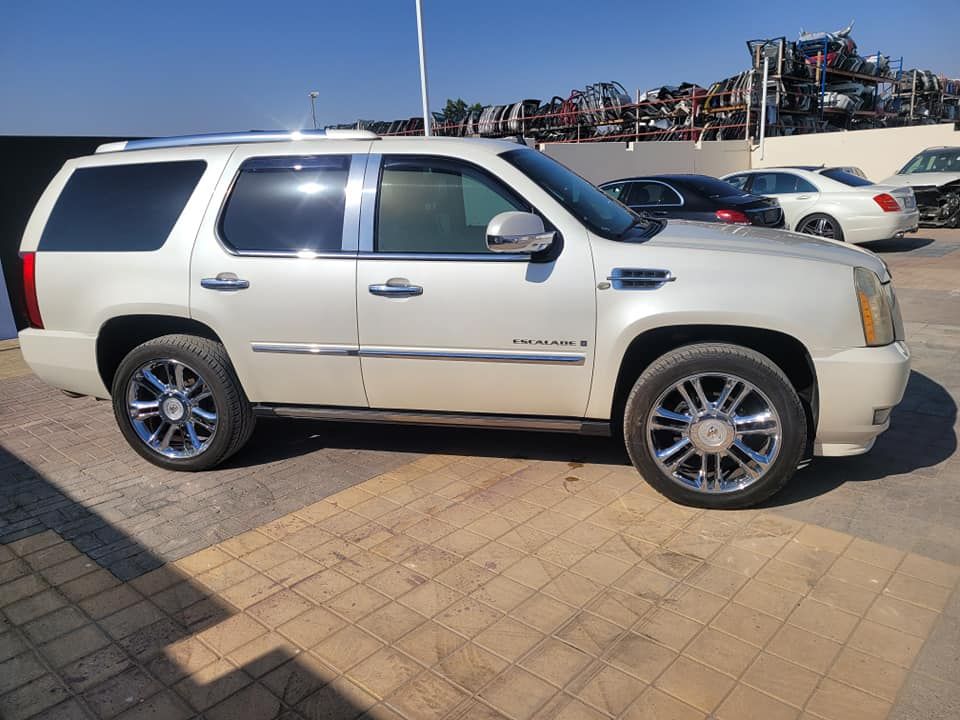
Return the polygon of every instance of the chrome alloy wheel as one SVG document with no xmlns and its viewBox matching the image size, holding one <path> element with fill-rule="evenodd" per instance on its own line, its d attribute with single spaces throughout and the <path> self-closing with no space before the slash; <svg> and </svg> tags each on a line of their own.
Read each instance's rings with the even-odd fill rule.
<svg viewBox="0 0 960 720">
<path fill-rule="evenodd" d="M 809 234 L 830 239 L 837 239 L 837 233 L 835 225 L 829 218 L 823 217 L 817 217 L 804 222 L 802 226 L 797 231 L 804 234 Z"/>
<path fill-rule="evenodd" d="M 190 458 L 198 455 L 207 449 L 215 436 L 218 420 L 218 411 L 210 388 L 198 372 L 181 361 L 168 358 L 153 359 L 142 365 L 132 374 L 127 386 L 127 408 L 132 426 L 142 441 L 154 451 L 168 458 Z"/>
<path fill-rule="evenodd" d="M 704 373 L 686 377 L 671 386 L 659 396 L 648 417 L 646 430 L 648 446 L 657 465 L 667 476 L 686 488 L 706 493 L 727 493 L 744 489 L 762 478 L 777 458 L 781 444 L 781 422 L 776 410 L 768 397 L 755 386 L 739 377 L 723 373 Z"/>
</svg>

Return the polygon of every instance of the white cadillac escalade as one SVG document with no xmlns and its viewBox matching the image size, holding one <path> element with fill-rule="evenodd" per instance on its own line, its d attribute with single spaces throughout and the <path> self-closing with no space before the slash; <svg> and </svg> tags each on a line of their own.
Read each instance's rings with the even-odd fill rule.
<svg viewBox="0 0 960 720">
<path fill-rule="evenodd" d="M 111 398 L 120 431 L 141 456 L 167 469 L 198 470 L 213 467 L 245 445 L 259 416 L 622 434 L 633 462 L 648 482 L 675 501 L 720 509 L 759 503 L 782 487 L 809 455 L 854 455 L 869 450 L 905 391 L 910 358 L 888 270 L 875 254 L 839 243 L 780 231 L 651 219 L 634 213 L 544 154 L 510 142 L 446 138 L 382 139 L 364 130 L 291 133 L 243 133 L 133 141 L 102 146 L 95 155 L 69 161 L 50 183 L 29 220 L 21 246 L 29 327 L 19 334 L 25 359 L 41 379 L 70 393 Z"/>
</svg>

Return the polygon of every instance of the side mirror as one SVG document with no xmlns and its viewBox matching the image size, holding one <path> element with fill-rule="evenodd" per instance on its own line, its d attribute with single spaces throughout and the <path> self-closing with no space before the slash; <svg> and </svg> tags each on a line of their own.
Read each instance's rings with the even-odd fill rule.
<svg viewBox="0 0 960 720">
<path fill-rule="evenodd" d="M 533 254 L 549 248 L 555 239 L 555 231 L 545 231 L 542 218 L 532 213 L 514 211 L 501 213 L 492 218 L 486 229 L 486 246 L 493 253 L 520 253 Z"/>
</svg>

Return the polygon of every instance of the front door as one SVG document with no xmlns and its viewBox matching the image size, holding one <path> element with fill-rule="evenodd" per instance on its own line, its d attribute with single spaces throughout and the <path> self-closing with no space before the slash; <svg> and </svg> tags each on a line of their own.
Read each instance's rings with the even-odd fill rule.
<svg viewBox="0 0 960 720">
<path fill-rule="evenodd" d="M 356 261 L 360 198 L 369 142 L 319 140 L 302 143 L 296 155 L 270 155 L 268 146 L 240 146 L 233 155 L 197 238 L 191 264 L 191 311 L 194 318 L 212 327 L 222 340 L 251 402 L 366 406 L 359 361 L 356 313 Z"/>
<path fill-rule="evenodd" d="M 582 417 L 586 408 L 592 371 L 595 330 L 595 283 L 586 230 L 569 218 L 543 218 L 564 237 L 559 251 L 542 263 L 525 255 L 496 255 L 486 249 L 485 232 L 489 220 L 503 211 L 537 211 L 518 191 L 466 159 L 395 154 L 382 156 L 379 185 L 365 189 L 357 281 L 359 337 L 363 379 L 371 408 Z M 507 174 L 517 172 L 497 158 Z"/>
</svg>

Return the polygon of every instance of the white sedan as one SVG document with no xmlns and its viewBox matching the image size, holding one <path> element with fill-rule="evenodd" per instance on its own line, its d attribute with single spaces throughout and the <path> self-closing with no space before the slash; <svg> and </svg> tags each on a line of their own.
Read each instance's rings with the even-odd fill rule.
<svg viewBox="0 0 960 720">
<path fill-rule="evenodd" d="M 853 243 L 859 243 L 898 237 L 918 230 L 919 214 L 912 188 L 877 184 L 839 168 L 809 167 L 782 167 L 750 170 L 726 175 L 722 179 L 747 192 L 777 199 L 784 213 L 785 229 Z"/>
</svg>

